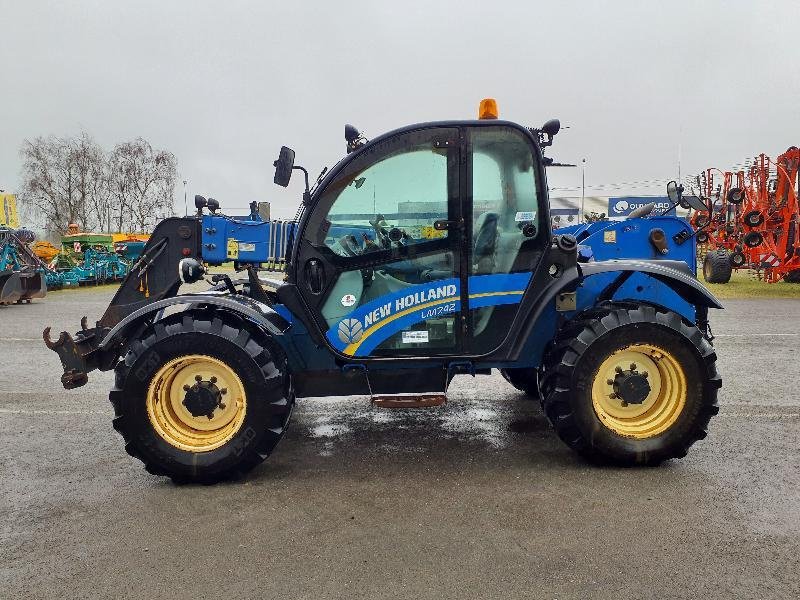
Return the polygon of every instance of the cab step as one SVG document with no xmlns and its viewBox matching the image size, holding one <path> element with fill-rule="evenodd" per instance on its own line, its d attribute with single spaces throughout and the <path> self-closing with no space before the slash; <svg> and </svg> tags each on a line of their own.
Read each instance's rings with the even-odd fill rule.
<svg viewBox="0 0 800 600">
<path fill-rule="evenodd" d="M 428 394 L 406 394 L 384 395 L 373 395 L 371 398 L 371 404 L 383 408 L 423 408 L 440 406 L 448 401 L 446 394 L 438 393 L 430 393 Z"/>
</svg>

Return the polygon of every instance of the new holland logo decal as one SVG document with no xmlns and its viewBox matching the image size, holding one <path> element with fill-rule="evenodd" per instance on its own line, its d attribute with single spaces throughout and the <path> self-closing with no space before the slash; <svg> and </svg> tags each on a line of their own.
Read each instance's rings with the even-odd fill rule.
<svg viewBox="0 0 800 600">
<path fill-rule="evenodd" d="M 356 342 L 360 340 L 363 334 L 363 330 L 361 321 L 354 319 L 344 319 L 339 323 L 338 330 L 338 337 L 343 343 L 348 344 Z"/>
<path fill-rule="evenodd" d="M 459 278 L 449 278 L 424 284 L 411 285 L 358 306 L 343 319 L 333 323 L 326 336 L 330 344 L 341 353 L 348 356 L 367 356 L 384 341 L 401 332 L 407 332 L 416 324 L 430 319 L 453 318 L 461 311 L 461 287 Z M 514 273 L 469 276 L 469 309 L 519 302 L 530 279 L 531 273 Z"/>
</svg>

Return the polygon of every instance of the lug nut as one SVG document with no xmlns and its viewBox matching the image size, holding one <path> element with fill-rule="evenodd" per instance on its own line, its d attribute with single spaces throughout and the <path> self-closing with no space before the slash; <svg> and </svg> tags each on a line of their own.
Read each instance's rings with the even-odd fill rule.
<svg viewBox="0 0 800 600">
<path fill-rule="evenodd" d="M 201 382 L 202 381 L 202 377 L 201 375 L 197 375 L 196 374 L 195 379 L 197 382 Z"/>
<path fill-rule="evenodd" d="M 227 406 L 223 403 L 220 403 L 218 406 L 220 410 L 224 410 L 226 407 Z"/>
<path fill-rule="evenodd" d="M 210 381 L 212 384 L 217 382 L 217 378 L 214 376 L 213 375 L 210 379 Z"/>
<path fill-rule="evenodd" d="M 189 385 L 185 384 L 183 387 L 184 392 L 185 391 L 189 391 L 191 389 Z"/>
<path fill-rule="evenodd" d="M 220 391 L 221 394 L 224 395 L 228 393 L 228 392 L 227 388 L 222 388 Z"/>
<path fill-rule="evenodd" d="M 618 366 L 616 367 L 615 368 L 615 372 L 619 374 L 622 374 L 623 372 L 622 368 Z"/>
<path fill-rule="evenodd" d="M 613 385 L 615 383 L 613 379 L 608 379 L 607 382 L 608 385 Z"/>
<path fill-rule="evenodd" d="M 631 363 L 630 368 L 631 371 L 636 371 L 637 366 L 636 365 L 635 363 Z"/>
<path fill-rule="evenodd" d="M 645 371 L 645 372 L 642 373 L 642 375 L 644 378 L 648 378 L 649 374 L 649 373 Z"/>
</svg>

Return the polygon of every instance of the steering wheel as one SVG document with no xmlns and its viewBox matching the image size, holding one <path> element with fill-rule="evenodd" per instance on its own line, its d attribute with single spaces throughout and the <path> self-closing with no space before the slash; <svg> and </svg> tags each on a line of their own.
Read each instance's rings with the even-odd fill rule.
<svg viewBox="0 0 800 600">
<path fill-rule="evenodd" d="M 391 242 L 387 230 L 381 223 L 385 223 L 385 217 L 381 214 L 376 214 L 373 220 L 368 221 L 375 231 L 377 240 L 382 247 L 386 249 L 391 248 Z"/>
<path fill-rule="evenodd" d="M 339 238 L 338 243 L 347 256 L 352 257 L 358 256 L 362 254 L 361 249 L 356 239 L 352 234 L 348 234 Z"/>
<path fill-rule="evenodd" d="M 338 244 L 348 257 L 353 257 L 360 256 L 369 251 L 367 245 L 362 249 L 358 242 L 356 237 L 352 234 L 348 234 L 338 239 Z M 364 268 L 360 270 L 364 288 L 370 287 L 374 276 L 374 272 L 373 268 Z M 368 239 L 365 235 L 364 240 L 365 244 L 368 244 Z"/>
</svg>

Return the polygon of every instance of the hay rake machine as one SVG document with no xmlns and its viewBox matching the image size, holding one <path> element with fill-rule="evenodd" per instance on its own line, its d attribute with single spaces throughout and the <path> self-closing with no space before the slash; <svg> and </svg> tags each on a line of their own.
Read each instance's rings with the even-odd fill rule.
<svg viewBox="0 0 800 600">
<path fill-rule="evenodd" d="M 762 153 L 756 156 L 747 170 L 736 173 L 707 169 L 696 180 L 704 197 L 714 198 L 712 213 L 704 212 L 694 213 L 691 222 L 696 231 L 698 244 L 704 249 L 703 269 L 706 280 L 712 283 L 727 283 L 734 269 L 750 269 L 758 279 L 773 283 L 783 280 L 792 283 L 800 283 L 800 210 L 797 196 L 800 149 L 793 146 L 774 160 Z M 714 171 L 722 175 L 723 183 L 714 188 Z"/>
</svg>

